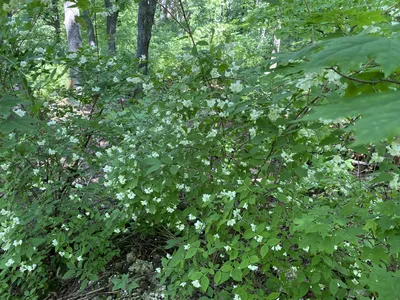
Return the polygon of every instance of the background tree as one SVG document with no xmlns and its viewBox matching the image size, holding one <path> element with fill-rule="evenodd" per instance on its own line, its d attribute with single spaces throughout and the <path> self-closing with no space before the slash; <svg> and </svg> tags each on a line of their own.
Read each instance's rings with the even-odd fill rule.
<svg viewBox="0 0 400 300">
<path fill-rule="evenodd" d="M 117 0 L 113 1 L 109 0 L 104 0 L 105 7 L 107 11 L 107 15 L 106 19 L 107 21 L 106 26 L 106 30 L 108 45 L 108 50 L 110 54 L 114 54 L 116 51 L 116 36 L 118 17 L 119 13 L 119 9 Z"/>
<path fill-rule="evenodd" d="M 80 27 L 75 18 L 79 15 L 79 8 L 75 6 L 75 3 L 67 0 L 64 4 L 64 13 L 65 17 L 64 22 L 66 31 L 68 47 L 68 51 L 71 52 L 76 53 L 82 45 L 82 41 Z M 75 86 L 79 84 L 80 80 L 79 70 L 76 68 L 70 68 L 70 81 L 71 79 L 70 87 Z"/>
<path fill-rule="evenodd" d="M 154 15 L 155 15 L 157 0 L 142 0 L 139 2 L 138 19 L 137 44 L 136 56 L 139 60 L 138 66 L 143 72 L 145 75 L 148 71 L 149 47 L 152 34 L 152 27 L 154 23 Z"/>
</svg>

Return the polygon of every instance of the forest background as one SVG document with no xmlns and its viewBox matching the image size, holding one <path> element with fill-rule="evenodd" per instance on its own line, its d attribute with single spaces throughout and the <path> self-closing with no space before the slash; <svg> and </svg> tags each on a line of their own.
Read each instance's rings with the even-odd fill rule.
<svg viewBox="0 0 400 300">
<path fill-rule="evenodd" d="M 396 299 L 400 299 L 400 262 L 399 139 L 400 3 L 396 1 L 356 0 L 223 0 L 139 0 L 81 0 L 64 2 L 56 0 L 4 0 L 0 10 L 0 299 Z"/>
</svg>

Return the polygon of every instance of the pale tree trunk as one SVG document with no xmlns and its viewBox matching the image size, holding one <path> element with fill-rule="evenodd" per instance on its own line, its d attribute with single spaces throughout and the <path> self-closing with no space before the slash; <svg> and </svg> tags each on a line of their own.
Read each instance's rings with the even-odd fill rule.
<svg viewBox="0 0 400 300">
<path fill-rule="evenodd" d="M 139 60 L 138 68 L 139 67 L 145 75 L 148 70 L 149 50 L 150 40 L 151 40 L 152 28 L 154 21 L 154 17 L 156 8 L 157 0 L 142 0 L 139 2 L 138 19 L 138 24 L 137 45 L 136 56 Z"/>
<path fill-rule="evenodd" d="M 68 43 L 68 48 L 69 52 L 77 52 L 82 45 L 82 40 L 81 35 L 80 28 L 79 24 L 75 21 L 75 17 L 79 15 L 79 8 L 70 6 L 75 6 L 75 3 L 67 0 L 64 4 L 64 13 L 65 17 L 64 22 L 66 30 Z M 80 73 L 78 69 L 72 69 L 71 67 L 70 72 L 71 82 L 72 82 L 71 86 L 75 86 L 79 85 L 80 79 Z"/>
<path fill-rule="evenodd" d="M 106 30 L 108 43 L 108 48 L 109 54 L 115 54 L 116 50 L 116 34 L 119 9 L 115 7 L 117 0 L 114 1 L 114 5 L 111 0 L 104 0 L 105 7 L 108 11 L 107 20 Z"/>
<path fill-rule="evenodd" d="M 97 41 L 96 39 L 94 26 L 92 21 L 91 18 L 89 10 L 88 9 L 83 11 L 83 17 L 85 21 L 86 25 L 88 29 L 88 39 L 90 47 L 96 47 L 97 45 Z"/>
<path fill-rule="evenodd" d="M 278 24 L 274 29 L 273 39 L 274 49 L 272 52 L 272 54 L 279 53 L 280 51 L 280 46 L 281 40 L 277 38 L 276 31 L 277 30 L 281 28 L 281 25 L 278 21 Z M 277 63 L 275 63 L 270 66 L 270 69 L 275 69 L 277 67 Z M 271 59 L 275 59 L 277 57 L 272 56 Z"/>
</svg>

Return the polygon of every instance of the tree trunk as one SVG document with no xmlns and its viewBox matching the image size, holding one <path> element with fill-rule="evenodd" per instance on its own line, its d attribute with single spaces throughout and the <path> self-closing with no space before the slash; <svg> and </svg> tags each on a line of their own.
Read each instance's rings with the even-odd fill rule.
<svg viewBox="0 0 400 300">
<path fill-rule="evenodd" d="M 82 40 L 81 35 L 80 28 L 79 24 L 75 21 L 75 17 L 79 15 L 79 8 L 70 6 L 75 6 L 75 3 L 67 0 L 64 4 L 64 11 L 65 17 L 64 22 L 66 30 L 68 43 L 68 50 L 71 52 L 77 52 L 82 45 Z M 73 86 L 79 85 L 80 79 L 79 69 L 70 69 L 70 75 Z"/>
<path fill-rule="evenodd" d="M 157 0 L 142 0 L 139 2 L 138 19 L 138 26 L 137 45 L 136 56 L 139 60 L 138 66 L 144 74 L 147 74 L 148 69 L 149 51 L 149 47 L 151 38 L 152 28 L 154 21 L 154 17 L 156 8 Z"/>
<path fill-rule="evenodd" d="M 105 6 L 108 12 L 106 29 L 108 44 L 108 48 L 109 54 L 115 54 L 116 50 L 116 34 L 119 9 L 115 7 L 111 1 L 112 0 L 104 0 Z M 114 2 L 116 3 L 118 1 L 117 0 Z"/>
<path fill-rule="evenodd" d="M 88 38 L 90 47 L 95 47 L 97 46 L 97 42 L 95 34 L 94 26 L 92 21 L 91 18 L 89 10 L 88 9 L 83 11 L 83 17 L 85 21 L 86 25 L 88 29 Z"/>
</svg>

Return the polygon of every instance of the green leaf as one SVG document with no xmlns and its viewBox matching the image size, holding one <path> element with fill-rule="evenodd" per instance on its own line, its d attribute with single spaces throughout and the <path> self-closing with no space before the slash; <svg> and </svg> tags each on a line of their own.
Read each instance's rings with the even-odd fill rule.
<svg viewBox="0 0 400 300">
<path fill-rule="evenodd" d="M 206 292 L 210 282 L 208 278 L 209 277 L 204 276 L 204 278 L 203 276 L 200 282 L 202 291 L 205 292 Z"/>
<path fill-rule="evenodd" d="M 154 165 L 148 169 L 147 170 L 145 174 L 146 175 L 148 175 L 156 171 L 161 168 L 161 165 Z"/>
<path fill-rule="evenodd" d="M 335 283 L 337 282 L 332 280 L 329 285 L 329 290 L 331 291 L 332 295 L 334 295 L 338 292 L 339 288 L 337 283 Z"/>
<path fill-rule="evenodd" d="M 311 279 L 311 283 L 317 283 L 319 282 L 321 278 L 321 274 L 318 272 L 317 272 L 313 274 Z"/>
<path fill-rule="evenodd" d="M 230 274 L 231 276 L 234 280 L 239 282 L 242 281 L 242 277 L 243 275 L 241 270 L 236 268 L 237 269 L 233 269 Z"/>
<path fill-rule="evenodd" d="M 387 300 L 400 300 L 400 272 L 398 271 L 395 273 L 391 272 L 387 272 L 384 268 L 375 268 L 373 272 L 371 273 L 370 278 L 366 283 L 369 285 L 371 291 L 377 292 L 379 296 L 378 299 Z"/>
<path fill-rule="evenodd" d="M 195 272 L 189 275 L 189 277 L 190 280 L 197 280 L 201 278 L 202 276 L 203 278 L 203 273 L 201 272 Z"/>
<path fill-rule="evenodd" d="M 221 280 L 222 274 L 221 276 L 221 271 L 217 271 L 214 277 L 214 281 L 217 286 Z"/>
<path fill-rule="evenodd" d="M 260 253 L 262 258 L 264 258 L 266 254 L 267 254 L 269 250 L 269 246 L 266 244 L 264 244 L 261 248 Z"/>
<path fill-rule="evenodd" d="M 75 270 L 70 270 L 68 271 L 64 274 L 63 279 L 69 279 L 73 277 L 74 277 L 75 273 Z"/>
<path fill-rule="evenodd" d="M 352 117 L 360 115 L 362 117 L 357 120 L 353 128 L 355 132 L 356 140 L 353 145 L 358 145 L 366 143 L 374 143 L 384 139 L 400 135 L 400 124 L 398 121 L 398 111 L 400 111 L 400 92 L 396 91 L 392 92 L 384 92 L 369 94 L 364 94 L 351 98 L 334 99 L 331 104 L 316 107 L 313 113 L 303 118 L 304 121 L 324 119 L 333 120 L 340 118 L 352 116 Z"/>
<path fill-rule="evenodd" d="M 269 300 L 273 300 L 278 299 L 278 298 L 280 295 L 280 293 L 278 292 L 274 292 L 270 294 L 269 294 L 267 298 Z"/>
<path fill-rule="evenodd" d="M 310 56 L 308 62 L 302 65 L 302 69 L 308 72 L 318 72 L 323 69 L 339 65 L 342 71 L 346 71 L 355 69 L 359 69 L 360 65 L 367 63 L 370 59 L 374 59 L 377 64 L 379 64 L 384 73 L 385 77 L 389 77 L 400 65 L 400 33 L 391 37 L 386 37 L 366 35 L 350 36 L 323 41 L 300 51 L 295 56 L 296 59 L 306 56 Z M 319 51 L 316 53 L 312 52 Z"/>
<path fill-rule="evenodd" d="M 190 248 L 186 254 L 185 259 L 188 259 L 192 257 L 197 253 L 198 249 L 196 248 Z"/>
<path fill-rule="evenodd" d="M 172 166 L 171 166 L 169 170 L 171 171 L 169 172 L 173 175 L 176 175 L 179 170 L 179 166 L 174 165 Z"/>
<path fill-rule="evenodd" d="M 12 119 L 8 120 L 6 120 L 0 123 L 0 132 L 9 133 L 15 130 L 20 130 L 23 132 L 30 132 L 36 130 L 36 127 L 33 125 L 38 122 L 37 121 L 28 116 L 23 116 L 25 117 L 16 117 Z"/>
</svg>

